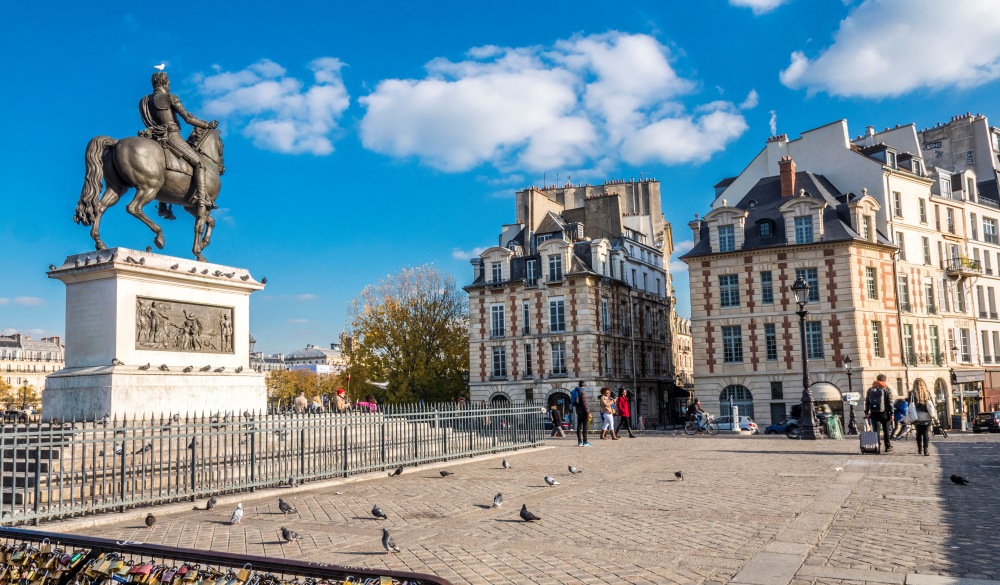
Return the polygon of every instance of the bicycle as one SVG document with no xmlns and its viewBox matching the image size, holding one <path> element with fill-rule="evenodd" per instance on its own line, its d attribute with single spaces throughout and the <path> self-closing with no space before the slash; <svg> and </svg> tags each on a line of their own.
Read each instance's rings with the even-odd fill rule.
<svg viewBox="0 0 1000 585">
<path fill-rule="evenodd" d="M 720 429 L 713 416 L 709 414 L 705 414 L 700 418 L 705 422 L 697 421 L 687 421 L 684 426 L 684 430 L 685 434 L 690 435 L 706 431 L 711 435 L 717 435 Z"/>
</svg>

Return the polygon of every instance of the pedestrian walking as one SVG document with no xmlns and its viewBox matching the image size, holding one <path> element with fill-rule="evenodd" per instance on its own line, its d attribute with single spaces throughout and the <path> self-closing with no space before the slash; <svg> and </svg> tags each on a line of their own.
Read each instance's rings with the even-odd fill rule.
<svg viewBox="0 0 1000 585">
<path fill-rule="evenodd" d="M 636 438 L 632 430 L 630 416 L 630 402 L 627 389 L 623 388 L 619 388 L 619 395 L 616 402 L 618 414 L 620 418 L 619 425 L 616 432 L 620 433 L 623 428 L 627 430 L 630 438 Z"/>
<path fill-rule="evenodd" d="M 322 399 L 319 395 L 315 395 L 309 407 L 309 411 L 312 413 L 320 413 L 324 412 L 324 408 Z"/>
<path fill-rule="evenodd" d="M 593 446 L 588 442 L 589 409 L 588 398 L 586 393 L 585 382 L 581 380 L 578 386 L 571 391 L 571 402 L 577 419 L 576 430 L 578 441 L 578 446 L 583 447 L 588 447 Z"/>
<path fill-rule="evenodd" d="M 886 382 L 887 378 L 886 374 L 879 374 L 872 386 L 867 390 L 865 402 L 865 418 L 869 419 L 873 431 L 878 435 L 880 427 L 884 438 L 884 452 L 892 451 L 891 440 L 891 429 L 890 424 L 892 409 L 892 403 L 891 390 Z"/>
<path fill-rule="evenodd" d="M 895 425 L 893 433 L 893 440 L 899 440 L 904 436 L 907 431 L 908 425 L 906 419 L 908 403 L 907 400 L 900 398 L 895 401 L 893 409 L 893 420 Z"/>
<path fill-rule="evenodd" d="M 929 431 L 932 424 L 937 418 L 936 408 L 925 382 L 921 379 L 917 379 L 914 384 L 914 390 L 910 393 L 908 408 L 914 412 L 908 411 L 908 418 L 915 426 L 918 453 L 929 457 Z"/>
<path fill-rule="evenodd" d="M 334 401 L 334 406 L 335 412 L 340 413 L 346 412 L 349 406 L 349 403 L 345 395 L 345 390 L 342 388 L 338 388 L 336 394 Z"/>
<path fill-rule="evenodd" d="M 611 394 L 610 388 L 606 387 L 602 387 L 599 399 L 602 422 L 601 440 L 608 439 L 607 435 L 610 430 L 612 440 L 619 440 L 615 430 L 614 419 L 613 419 L 615 408 L 615 401 Z"/>
<path fill-rule="evenodd" d="M 565 437 L 565 434 L 562 428 L 562 416 L 556 404 L 551 405 L 549 414 L 553 428 L 550 437 Z"/>
<path fill-rule="evenodd" d="M 293 403 L 294 409 L 296 413 L 301 414 L 305 412 L 308 407 L 309 403 L 304 391 L 295 398 Z"/>
</svg>

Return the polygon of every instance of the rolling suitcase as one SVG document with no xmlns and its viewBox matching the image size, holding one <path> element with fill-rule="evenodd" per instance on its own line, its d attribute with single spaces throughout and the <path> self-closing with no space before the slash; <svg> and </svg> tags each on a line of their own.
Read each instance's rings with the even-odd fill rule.
<svg viewBox="0 0 1000 585">
<path fill-rule="evenodd" d="M 871 453 L 880 454 L 880 443 L 878 434 L 871 429 L 870 423 L 866 420 L 863 428 L 859 434 L 860 442 L 860 450 L 861 454 Z"/>
</svg>

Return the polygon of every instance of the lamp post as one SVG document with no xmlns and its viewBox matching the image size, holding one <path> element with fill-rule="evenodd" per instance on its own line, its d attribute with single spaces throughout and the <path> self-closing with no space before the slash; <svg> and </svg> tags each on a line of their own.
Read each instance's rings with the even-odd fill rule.
<svg viewBox="0 0 1000 585">
<path fill-rule="evenodd" d="M 801 401 L 800 438 L 807 440 L 816 440 L 823 437 L 817 434 L 814 413 L 814 404 L 809 382 L 807 358 L 807 348 L 805 330 L 805 318 L 808 313 L 805 309 L 811 286 L 800 277 L 796 279 L 791 288 L 795 296 L 799 309 L 795 314 L 799 316 L 800 332 L 800 343 L 802 358 L 803 382 L 803 389 Z"/>
<path fill-rule="evenodd" d="M 853 435 L 858 435 L 858 430 L 854 408 L 854 400 L 850 401 L 850 417 L 848 427 L 848 434 Z M 853 395 L 852 376 L 852 358 L 849 356 L 844 356 L 843 362 L 847 369 L 846 372 L 848 379 L 849 393 Z"/>
<path fill-rule="evenodd" d="M 953 392 L 957 386 L 957 388 L 959 395 L 959 411 L 961 420 L 960 425 L 958 430 L 963 431 L 966 429 L 966 414 L 965 407 L 964 384 L 952 384 Z M 957 345 L 953 344 L 950 349 L 952 356 L 953 365 L 959 363 L 959 355 L 960 351 Z M 955 372 L 954 367 L 951 370 L 952 378 L 955 379 Z"/>
</svg>

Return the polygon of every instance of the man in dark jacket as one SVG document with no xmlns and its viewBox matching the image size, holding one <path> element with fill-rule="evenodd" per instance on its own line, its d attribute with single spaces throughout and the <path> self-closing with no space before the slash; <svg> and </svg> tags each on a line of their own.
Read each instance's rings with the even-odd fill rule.
<svg viewBox="0 0 1000 585">
<path fill-rule="evenodd" d="M 576 432 L 578 439 L 578 446 L 587 447 L 591 446 L 587 439 L 589 420 L 589 408 L 587 395 L 584 381 L 580 381 L 578 387 L 573 390 L 571 397 L 577 420 Z"/>
<path fill-rule="evenodd" d="M 892 392 L 886 381 L 888 377 L 884 374 L 879 374 L 872 387 L 867 390 L 865 401 L 865 417 L 870 421 L 873 431 L 878 435 L 880 427 L 884 438 L 884 452 L 892 451 L 890 440 L 892 427 L 891 421 L 892 411 Z"/>
</svg>

